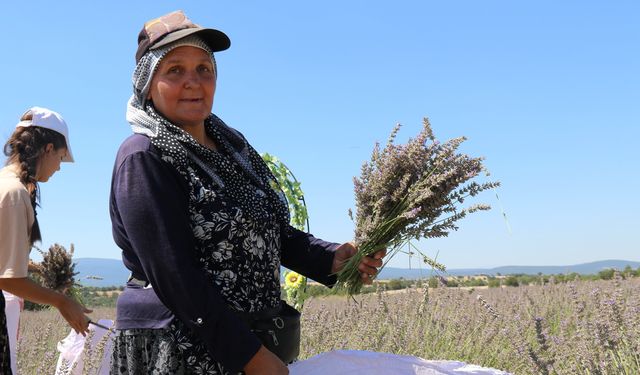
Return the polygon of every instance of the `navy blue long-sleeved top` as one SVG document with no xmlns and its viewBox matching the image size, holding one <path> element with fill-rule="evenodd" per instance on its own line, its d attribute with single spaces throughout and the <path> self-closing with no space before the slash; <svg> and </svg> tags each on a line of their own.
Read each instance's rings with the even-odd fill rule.
<svg viewBox="0 0 640 375">
<path fill-rule="evenodd" d="M 122 250 L 123 262 L 135 278 L 148 281 L 152 288 L 129 285 L 118 301 L 117 329 L 140 328 L 163 328 L 175 316 L 185 323 L 205 344 L 210 352 L 229 370 L 241 370 L 262 345 L 231 309 L 218 287 L 209 278 L 196 259 L 194 234 L 190 226 L 188 184 L 174 167 L 162 160 L 160 152 L 146 136 L 135 134 L 124 141 L 117 154 L 113 173 L 110 200 L 110 210 L 114 240 Z M 284 266 L 326 285 L 335 284 L 335 276 L 329 275 L 336 244 L 323 241 L 303 232 L 290 228 L 281 234 L 281 261 Z"/>
</svg>

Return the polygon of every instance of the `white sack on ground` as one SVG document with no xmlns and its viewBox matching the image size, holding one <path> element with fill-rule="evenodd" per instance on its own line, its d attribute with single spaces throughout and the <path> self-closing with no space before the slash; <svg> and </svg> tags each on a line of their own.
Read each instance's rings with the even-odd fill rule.
<svg viewBox="0 0 640 375">
<path fill-rule="evenodd" d="M 57 364 L 55 375 L 78 375 L 83 374 L 84 362 L 87 353 L 84 352 L 85 348 L 85 337 L 72 330 L 68 336 L 57 344 L 57 348 L 60 353 Z M 113 341 L 112 337 L 105 338 L 106 334 L 112 335 L 113 333 L 90 323 L 89 330 L 93 332 L 90 345 L 89 350 L 94 353 L 98 350 L 98 345 L 105 337 L 104 346 L 104 350 L 101 357 L 100 362 L 96 364 L 96 369 L 90 373 L 101 375 L 109 375 L 111 357 Z M 113 324 L 113 320 L 104 319 L 100 319 L 97 323 L 110 328 Z M 91 355 L 95 359 L 95 354 Z"/>
<path fill-rule="evenodd" d="M 5 301 L 5 311 L 7 327 L 7 333 L 9 338 L 10 350 L 10 358 L 12 371 L 13 375 L 18 375 L 17 366 L 17 344 L 19 333 L 18 334 L 19 320 L 21 312 L 21 298 L 9 293 L 5 291 L 2 291 Z"/>
<path fill-rule="evenodd" d="M 354 375 L 358 374 L 377 375 L 500 375 L 511 375 L 506 372 L 494 369 L 453 361 L 425 360 L 418 357 L 366 351 L 344 350 L 338 350 L 317 355 L 306 360 L 297 362 L 289 365 L 290 375 Z"/>
</svg>

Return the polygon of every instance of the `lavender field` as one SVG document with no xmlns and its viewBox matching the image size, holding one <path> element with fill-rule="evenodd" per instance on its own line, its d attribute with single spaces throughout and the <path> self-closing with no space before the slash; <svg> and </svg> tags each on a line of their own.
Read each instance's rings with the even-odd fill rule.
<svg viewBox="0 0 640 375">
<path fill-rule="evenodd" d="M 480 290 L 456 288 L 410 289 L 392 293 L 383 291 L 350 299 L 334 296 L 308 300 L 304 308 L 301 359 L 335 349 L 357 349 L 413 355 L 428 359 L 450 359 L 506 370 L 515 374 L 640 374 L 640 278 L 624 280 L 618 277 L 609 281 L 577 281 L 571 283 L 484 289 Z M 57 358 L 56 342 L 68 335 L 68 328 L 53 311 L 24 312 L 21 322 L 21 337 L 19 343 L 19 368 L 22 374 L 52 374 Z M 95 318 L 113 318 L 113 309 L 102 309 L 91 314 Z"/>
</svg>

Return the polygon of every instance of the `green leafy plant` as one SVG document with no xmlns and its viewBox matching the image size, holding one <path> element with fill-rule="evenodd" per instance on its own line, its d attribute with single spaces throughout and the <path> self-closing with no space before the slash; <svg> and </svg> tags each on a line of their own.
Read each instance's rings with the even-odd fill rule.
<svg viewBox="0 0 640 375">
<path fill-rule="evenodd" d="M 288 167 L 276 157 L 264 152 L 261 156 L 278 182 L 278 186 L 273 187 L 276 191 L 280 190 L 283 192 L 288 203 L 291 216 L 291 225 L 300 230 L 309 231 L 309 223 L 308 214 L 303 192 L 300 186 L 300 182 L 296 178 Z"/>
<path fill-rule="evenodd" d="M 302 310 L 305 300 L 310 296 L 307 292 L 307 278 L 293 271 L 286 271 L 284 275 L 285 283 L 284 287 L 286 295 L 287 302 L 300 311 Z"/>
<path fill-rule="evenodd" d="M 261 155 L 279 185 L 271 187 L 278 191 L 282 191 L 288 203 L 291 217 L 290 224 L 297 229 L 305 231 L 309 231 L 309 218 L 304 195 L 299 182 L 288 167 L 276 157 L 267 153 Z M 292 305 L 297 309 L 301 311 L 305 301 L 309 296 L 306 292 L 307 281 L 306 277 L 295 272 L 286 270 L 284 274 L 285 280 L 285 284 L 284 288 L 286 295 L 287 302 Z"/>
</svg>

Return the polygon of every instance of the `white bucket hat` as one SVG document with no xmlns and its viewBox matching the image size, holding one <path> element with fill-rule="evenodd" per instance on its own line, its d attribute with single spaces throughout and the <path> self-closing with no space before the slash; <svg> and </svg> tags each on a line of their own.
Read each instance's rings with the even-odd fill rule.
<svg viewBox="0 0 640 375">
<path fill-rule="evenodd" d="M 67 149 L 67 156 L 61 161 L 66 162 L 74 162 L 74 160 L 71 149 L 70 144 L 67 125 L 61 115 L 51 110 L 41 107 L 32 107 L 24 113 L 32 113 L 32 120 L 20 121 L 15 128 L 24 127 L 36 126 L 53 130 L 63 135 L 64 136 Z"/>
</svg>

